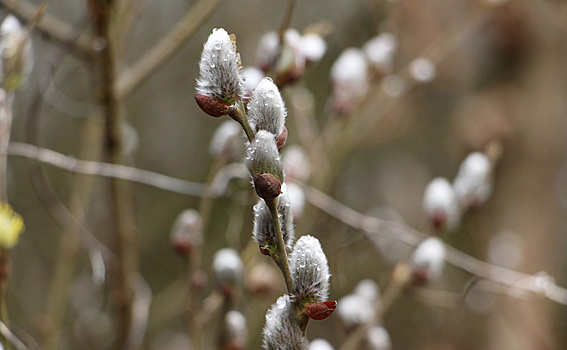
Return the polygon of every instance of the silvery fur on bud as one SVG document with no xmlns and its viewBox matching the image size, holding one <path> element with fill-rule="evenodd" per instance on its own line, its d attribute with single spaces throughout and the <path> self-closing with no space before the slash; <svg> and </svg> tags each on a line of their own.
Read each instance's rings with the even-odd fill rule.
<svg viewBox="0 0 567 350">
<path fill-rule="evenodd" d="M 195 209 L 187 209 L 178 215 L 172 227 L 170 235 L 171 242 L 176 249 L 184 253 L 185 253 L 201 245 L 202 241 L 202 235 L 203 223 L 200 215 Z"/>
<path fill-rule="evenodd" d="M 228 248 L 224 248 L 215 253 L 212 266 L 214 275 L 217 282 L 221 287 L 229 285 L 236 285 L 240 284 L 243 276 L 243 265 L 239 255 L 235 250 Z"/>
<path fill-rule="evenodd" d="M 254 206 L 254 220 L 253 239 L 261 246 L 273 246 L 275 247 L 277 240 L 270 211 L 263 199 L 260 199 L 258 203 Z M 288 195 L 283 193 L 277 198 L 277 207 L 280 226 L 284 242 L 288 248 L 292 248 L 294 237 L 294 231 L 293 216 L 291 209 L 290 199 Z"/>
<path fill-rule="evenodd" d="M 337 311 L 346 329 L 351 329 L 361 324 L 369 323 L 373 321 L 375 316 L 373 303 L 363 295 L 354 293 L 343 296 L 338 302 Z"/>
<path fill-rule="evenodd" d="M 200 76 L 197 82 L 197 94 L 213 98 L 227 103 L 231 103 L 242 98 L 243 94 L 243 83 L 240 71 L 240 59 L 236 49 L 236 44 L 228 33 L 223 28 L 215 28 L 209 36 L 204 46 L 199 64 L 200 72 Z"/>
<path fill-rule="evenodd" d="M 325 339 L 319 338 L 311 341 L 309 345 L 309 350 L 334 350 L 333 346 L 327 341 Z"/>
<path fill-rule="evenodd" d="M 462 163 L 453 184 L 454 189 L 461 204 L 464 208 L 474 205 L 479 205 L 485 202 L 490 196 L 492 189 L 492 184 L 491 173 L 492 169 L 491 162 L 485 154 L 479 152 L 475 152 L 468 155 L 466 159 Z"/>
<path fill-rule="evenodd" d="M 240 126 L 232 120 L 227 120 L 218 126 L 212 137 L 209 150 L 210 150 L 211 155 L 217 158 L 224 156 L 231 160 L 236 158 L 239 153 L 241 156 L 242 148 L 242 130 Z"/>
<path fill-rule="evenodd" d="M 246 319 L 243 314 L 237 311 L 233 310 L 226 313 L 225 318 L 226 340 L 225 342 L 227 346 L 230 346 L 230 349 L 245 349 L 248 337 L 248 332 Z"/>
<path fill-rule="evenodd" d="M 248 104 L 248 114 L 250 125 L 254 131 L 265 130 L 275 135 L 281 135 L 287 114 L 284 102 L 278 88 L 273 82 L 271 78 L 267 77 L 261 80 L 256 87 Z"/>
<path fill-rule="evenodd" d="M 247 153 L 245 159 L 246 165 L 252 175 L 265 174 L 271 174 L 281 181 L 283 181 L 283 168 L 280 155 L 278 151 L 274 134 L 264 130 L 259 130 L 254 139 L 247 149 Z"/>
<path fill-rule="evenodd" d="M 31 40 L 26 38 L 27 34 L 26 28 L 12 15 L 8 15 L 1 24 L 0 29 L 0 40 L 1 72 L 1 80 L 2 86 L 5 90 L 10 91 L 18 89 L 21 85 L 25 84 L 30 76 L 33 64 L 33 54 Z"/>
<path fill-rule="evenodd" d="M 441 276 L 444 265 L 444 262 L 446 253 L 446 249 L 442 241 L 436 237 L 431 237 L 421 242 L 413 254 L 411 260 L 411 268 L 414 276 L 414 280 L 419 283 L 426 283 L 437 279 Z"/>
<path fill-rule="evenodd" d="M 392 70 L 393 60 L 398 45 L 396 37 L 390 33 L 383 33 L 374 37 L 365 43 L 362 49 L 366 57 L 376 70 L 383 74 L 389 73 Z"/>
<path fill-rule="evenodd" d="M 307 235 L 298 239 L 289 257 L 290 265 L 290 270 L 295 290 L 295 296 L 301 304 L 326 301 L 329 290 L 329 281 L 330 275 L 326 257 L 318 240 L 314 237 Z"/>
<path fill-rule="evenodd" d="M 266 314 L 266 322 L 263 331 L 263 348 L 267 350 L 307 350 L 309 347 L 308 342 L 298 324 L 290 298 L 287 294 L 278 298 L 275 304 L 272 305 Z"/>
<path fill-rule="evenodd" d="M 448 180 L 441 177 L 439 177 L 432 180 L 425 189 L 423 200 L 423 207 L 428 217 L 436 228 L 448 227 L 449 229 L 453 229 L 457 227 L 459 223 L 461 214 L 459 202 L 456 194 L 452 186 Z"/>
<path fill-rule="evenodd" d="M 358 282 L 353 291 L 354 294 L 357 294 L 362 296 L 371 302 L 376 303 L 380 297 L 380 289 L 378 285 L 373 280 L 369 279 L 365 279 Z"/>
<path fill-rule="evenodd" d="M 366 339 L 365 341 L 368 350 L 391 350 L 391 340 L 389 335 L 387 331 L 384 327 L 380 326 L 374 326 L 367 331 Z"/>
<path fill-rule="evenodd" d="M 333 87 L 332 97 L 332 106 L 340 112 L 347 112 L 353 108 L 366 94 L 369 88 L 368 69 L 368 65 L 365 57 L 361 50 L 354 48 L 349 48 L 340 55 L 331 67 L 330 76 Z"/>
</svg>

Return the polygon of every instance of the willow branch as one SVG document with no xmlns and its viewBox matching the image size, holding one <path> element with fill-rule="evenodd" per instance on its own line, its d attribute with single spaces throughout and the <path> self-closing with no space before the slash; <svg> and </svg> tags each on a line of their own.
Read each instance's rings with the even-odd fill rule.
<svg viewBox="0 0 567 350">
<path fill-rule="evenodd" d="M 453 265 L 479 277 L 499 283 L 513 290 L 540 296 L 563 305 L 567 305 L 567 289 L 559 286 L 549 277 L 526 274 L 497 266 L 477 259 L 446 244 L 447 253 L 446 260 Z M 362 214 L 346 206 L 320 191 L 303 184 L 302 186 L 306 194 L 306 200 L 314 206 L 350 226 L 360 230 L 370 239 L 377 235 L 394 239 L 412 246 L 417 246 L 427 235 L 404 225 L 383 220 Z"/>
<path fill-rule="evenodd" d="M 175 193 L 191 196 L 201 196 L 205 193 L 206 185 L 183 180 L 158 173 L 150 171 L 122 165 L 101 162 L 81 160 L 71 157 L 65 155 L 55 151 L 25 143 L 11 142 L 7 151 L 10 156 L 17 156 L 35 160 L 72 172 L 83 174 L 119 179 L 146 185 Z"/>
<path fill-rule="evenodd" d="M 130 69 L 125 71 L 119 78 L 116 92 L 118 97 L 124 97 L 128 95 L 168 60 L 184 45 L 186 41 L 201 25 L 223 0 L 201 0 L 192 7 L 172 30 L 160 41 L 137 61 L 133 65 Z"/>
<path fill-rule="evenodd" d="M 55 42 L 68 49 L 75 54 L 81 57 L 89 59 L 93 57 L 94 51 L 91 45 L 91 40 L 83 36 L 78 36 L 76 31 L 73 27 L 57 18 L 46 13 L 37 24 L 34 29 L 38 31 Z M 0 0 L 0 7 L 14 15 L 24 22 L 27 23 L 33 20 L 38 12 L 38 7 L 26 0 Z"/>
</svg>

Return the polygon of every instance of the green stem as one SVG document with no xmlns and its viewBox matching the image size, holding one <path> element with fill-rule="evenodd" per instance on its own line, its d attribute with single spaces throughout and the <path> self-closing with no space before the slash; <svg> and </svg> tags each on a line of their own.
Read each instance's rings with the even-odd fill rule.
<svg viewBox="0 0 567 350">
<path fill-rule="evenodd" d="M 229 116 L 239 123 L 242 127 L 249 141 L 252 142 L 255 136 L 255 134 L 250 125 L 248 119 L 246 111 L 244 105 L 242 101 L 236 103 L 236 107 L 232 108 L 230 112 Z"/>
<path fill-rule="evenodd" d="M 270 211 L 272 218 L 275 234 L 276 232 L 277 246 L 277 255 L 273 257 L 276 263 L 282 272 L 288 293 L 293 296 L 294 292 L 294 288 L 290 270 L 289 263 L 287 256 L 286 248 L 285 244 L 281 230 L 277 208 L 277 199 L 270 200 L 265 200 L 266 203 Z"/>
</svg>

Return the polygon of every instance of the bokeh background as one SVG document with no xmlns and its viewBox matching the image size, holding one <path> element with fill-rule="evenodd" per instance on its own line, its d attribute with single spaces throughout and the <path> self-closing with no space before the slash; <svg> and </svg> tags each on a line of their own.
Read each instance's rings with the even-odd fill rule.
<svg viewBox="0 0 567 350">
<path fill-rule="evenodd" d="M 461 228 L 446 239 L 449 244 L 480 259 L 506 265 L 513 258 L 513 268 L 531 275 L 545 270 L 560 285 L 567 285 L 566 264 L 567 144 L 567 2 L 542 0 L 483 1 L 477 0 L 316 1 L 306 0 L 296 3 L 290 25 L 300 31 L 316 23 L 330 29 L 326 35 L 327 51 L 320 63 L 310 66 L 302 80 L 282 90 L 288 107 L 288 142 L 313 150 L 298 137 L 300 125 L 294 118 L 308 100 L 307 117 L 321 129 L 339 117 L 345 125 L 362 115 L 369 121 L 355 146 L 336 158 L 328 152 L 310 154 L 313 164 L 310 183 L 355 210 L 398 222 L 427 233 L 431 231 L 421 206 L 423 190 L 432 177 L 454 178 L 460 163 L 469 152 L 483 150 L 491 139 L 502 142 L 503 154 L 495 170 L 494 190 L 490 201 L 464 218 Z M 202 45 L 213 28 L 222 27 L 235 34 L 244 67 L 253 64 L 258 41 L 263 34 L 280 27 L 287 1 L 224 0 L 182 47 L 125 100 L 124 117 L 137 133 L 136 147 L 129 156 L 136 167 L 204 184 L 214 161 L 209 153 L 209 142 L 220 120 L 205 115 L 195 104 L 193 97 Z M 91 261 L 85 247 L 65 249 L 66 235 L 47 209 L 54 204 L 33 185 L 38 166 L 26 158 L 10 156 L 8 178 L 10 203 L 24 218 L 27 228 L 13 254 L 13 273 L 9 289 L 9 310 L 14 326 L 40 342 L 52 325 L 46 317 L 52 293 L 63 293 L 63 327 L 58 334 L 61 349 L 111 349 L 115 332 L 109 273 L 104 284 L 93 283 Z M 536 296 L 525 300 L 488 292 L 465 299 L 458 297 L 473 277 L 448 265 L 442 279 L 431 286 L 431 296 L 403 295 L 383 319 L 394 349 L 564 349 L 567 345 L 565 335 L 566 307 Z M 38 33 L 33 33 L 34 69 L 29 84 L 16 95 L 12 140 L 31 143 L 82 159 L 101 160 L 103 118 L 96 100 L 95 68 Z M 199 207 L 200 198 L 177 194 L 142 185 L 135 185 L 135 206 L 139 237 L 140 271 L 153 295 L 143 349 L 181 349 L 186 347 L 184 314 L 186 262 L 172 251 L 168 234 L 174 219 L 183 209 Z M 394 100 L 380 94 L 380 83 L 376 81 L 363 108 L 347 117 L 334 115 L 328 108 L 331 85 L 328 73 L 333 62 L 345 48 L 360 46 L 383 30 L 395 34 L 400 48 L 394 58 L 394 72 L 402 72 L 411 61 L 425 53 L 441 58 L 434 81 L 416 85 Z M 350 292 L 359 279 L 372 278 L 384 289 L 389 281 L 392 266 L 362 234 L 308 205 L 304 217 L 297 222 L 297 235 L 310 234 L 320 238 L 331 268 L 331 297 L 337 299 Z M 76 215 L 83 215 L 95 237 L 114 251 L 107 179 L 82 176 L 42 164 L 54 192 Z M 204 269 L 208 275 L 214 251 L 229 246 L 244 252 L 250 241 L 254 196 L 246 181 L 233 181 L 230 195 L 215 200 L 203 247 Z M 187 0 L 153 1 L 136 1 L 135 19 L 124 50 L 126 64 L 132 64 L 163 37 L 195 2 Z M 245 282 L 238 308 L 247 316 L 249 331 L 248 349 L 259 349 L 264 313 L 284 289 L 277 270 L 271 270 L 276 277 L 274 290 L 262 296 L 250 293 Z M 47 12 L 89 35 L 91 30 L 85 1 L 50 1 Z M 346 336 L 338 316 L 309 325 L 308 338 L 323 337 L 338 348 Z M 54 287 L 57 262 L 62 254 L 72 255 L 72 286 L 68 292 Z M 271 263 L 256 250 L 246 255 L 248 272 L 258 263 Z M 490 241 L 504 233 L 500 251 L 489 253 Z M 333 159 L 332 167 L 319 166 L 321 158 Z M 204 291 L 213 289 L 210 277 Z"/>
</svg>

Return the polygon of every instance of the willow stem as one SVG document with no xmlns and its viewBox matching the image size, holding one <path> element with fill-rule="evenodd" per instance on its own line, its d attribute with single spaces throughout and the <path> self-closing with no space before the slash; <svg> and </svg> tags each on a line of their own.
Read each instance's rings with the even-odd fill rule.
<svg viewBox="0 0 567 350">
<path fill-rule="evenodd" d="M 10 323 L 9 324 L 7 305 L 7 292 L 8 280 L 11 273 L 11 268 L 8 253 L 5 249 L 1 248 L 0 251 L 0 321 L 4 324 L 9 327 Z M 11 346 L 10 342 L 6 336 L 0 336 L 0 340 L 5 350 L 11 350 Z"/>
<path fill-rule="evenodd" d="M 255 136 L 255 134 L 250 125 L 248 119 L 244 104 L 241 100 L 232 108 L 229 115 L 233 119 L 239 123 L 242 127 L 249 141 L 252 142 Z"/>
<path fill-rule="evenodd" d="M 282 272 L 285 282 L 287 290 L 290 295 L 294 295 L 294 288 L 290 270 L 289 263 L 287 256 L 286 248 L 281 229 L 279 221 L 279 217 L 277 209 L 277 198 L 270 200 L 265 200 L 266 203 L 270 211 L 275 232 L 276 236 L 277 250 L 277 255 L 273 257 L 276 263 Z"/>
</svg>

